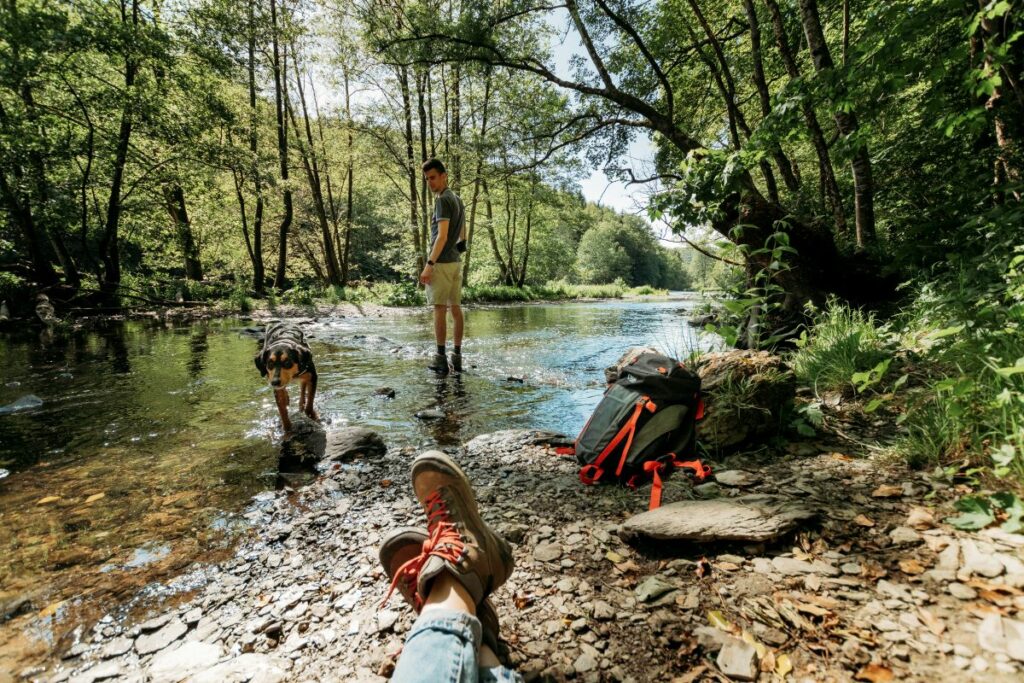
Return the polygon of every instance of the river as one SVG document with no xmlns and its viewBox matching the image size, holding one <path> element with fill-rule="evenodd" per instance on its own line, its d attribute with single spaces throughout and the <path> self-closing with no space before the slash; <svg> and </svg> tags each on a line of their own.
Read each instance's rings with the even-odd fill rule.
<svg viewBox="0 0 1024 683">
<path fill-rule="evenodd" d="M 252 364 L 257 347 L 251 320 L 221 319 L 180 325 L 146 322 L 106 323 L 83 330 L 42 335 L 37 331 L 0 336 L 0 407 L 37 396 L 42 405 L 0 415 L 0 467 L 11 473 L 0 480 L 0 606 L 9 612 L 24 597 L 40 642 L 52 645 L 72 624 L 93 619 L 195 561 L 214 560 L 230 551 L 232 542 L 246 527 L 245 506 L 262 491 L 293 484 L 278 474 L 281 429 L 271 390 Z M 468 310 L 463 374 L 439 379 L 424 367 L 433 345 L 428 311 L 384 317 L 324 317 L 304 323 L 319 373 L 318 409 L 327 429 L 359 424 L 377 429 L 389 445 L 454 446 L 479 434 L 507 428 L 542 428 L 575 435 L 603 394 L 603 370 L 632 345 L 649 345 L 681 358 L 719 343 L 714 336 L 695 332 L 685 322 L 696 299 L 679 298 L 489 307 Z M 10 633 L 0 636 L 0 650 L 20 646 Z M 426 409 L 444 416 L 422 421 L 413 416 Z M 393 400 L 376 394 L 381 386 L 395 389 Z"/>
</svg>

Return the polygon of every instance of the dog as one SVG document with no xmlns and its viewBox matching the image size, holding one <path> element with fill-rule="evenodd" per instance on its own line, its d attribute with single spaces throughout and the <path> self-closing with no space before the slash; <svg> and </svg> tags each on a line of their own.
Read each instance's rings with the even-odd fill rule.
<svg viewBox="0 0 1024 683">
<path fill-rule="evenodd" d="M 268 378 L 268 382 L 274 390 L 275 398 L 285 432 L 290 432 L 292 428 L 287 409 L 290 401 L 287 389 L 288 384 L 293 380 L 297 380 L 301 386 L 299 404 L 299 410 L 318 422 L 319 417 L 314 407 L 314 398 L 317 386 L 317 373 L 313 360 L 311 351 L 306 343 L 303 332 L 297 326 L 286 323 L 275 323 L 267 327 L 264 337 L 262 350 L 255 356 L 254 361 L 262 376 Z"/>
</svg>

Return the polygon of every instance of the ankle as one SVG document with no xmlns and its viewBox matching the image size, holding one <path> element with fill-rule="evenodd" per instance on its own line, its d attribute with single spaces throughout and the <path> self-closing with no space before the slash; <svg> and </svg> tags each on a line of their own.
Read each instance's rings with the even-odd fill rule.
<svg viewBox="0 0 1024 683">
<path fill-rule="evenodd" d="M 467 589 L 446 571 L 439 574 L 431 583 L 423 605 L 423 611 L 439 609 L 453 610 L 467 613 L 476 616 L 476 606 Z"/>
</svg>

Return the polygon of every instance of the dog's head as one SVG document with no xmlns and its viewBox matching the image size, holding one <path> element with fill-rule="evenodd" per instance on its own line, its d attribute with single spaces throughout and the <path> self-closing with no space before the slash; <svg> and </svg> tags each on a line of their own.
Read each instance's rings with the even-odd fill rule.
<svg viewBox="0 0 1024 683">
<path fill-rule="evenodd" d="M 280 343 L 265 349 L 255 356 L 254 361 L 262 376 L 267 377 L 270 385 L 276 389 L 284 389 L 292 379 L 306 372 L 311 364 L 311 351 L 306 347 L 288 343 Z"/>
</svg>

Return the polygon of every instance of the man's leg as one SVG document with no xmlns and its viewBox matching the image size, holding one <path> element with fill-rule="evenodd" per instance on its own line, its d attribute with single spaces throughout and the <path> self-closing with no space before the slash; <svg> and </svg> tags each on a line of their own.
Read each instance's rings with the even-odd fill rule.
<svg viewBox="0 0 1024 683">
<path fill-rule="evenodd" d="M 463 312 L 460 305 L 452 305 L 451 308 L 452 317 L 454 322 L 453 340 L 455 348 L 461 348 L 464 332 L 464 319 Z"/>
<path fill-rule="evenodd" d="M 446 314 L 447 306 L 434 304 L 434 332 L 437 346 L 443 347 L 446 343 Z"/>
</svg>

